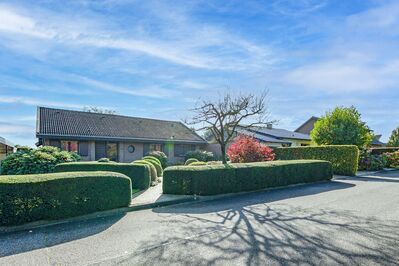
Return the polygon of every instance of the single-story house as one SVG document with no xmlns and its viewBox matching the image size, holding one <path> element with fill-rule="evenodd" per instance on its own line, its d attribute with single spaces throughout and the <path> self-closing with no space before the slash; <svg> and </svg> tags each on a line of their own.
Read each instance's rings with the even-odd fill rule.
<svg viewBox="0 0 399 266">
<path fill-rule="evenodd" d="M 152 119 L 109 114 L 67 110 L 42 107 L 38 107 L 37 112 L 37 123 L 36 136 L 38 140 L 37 146 L 45 145 L 58 147 L 67 151 L 76 152 L 81 155 L 83 161 L 97 160 L 104 157 L 119 162 L 131 162 L 141 158 L 151 151 L 161 151 L 165 152 L 171 162 L 181 161 L 186 153 L 191 150 L 204 149 L 207 144 L 205 140 L 181 122 Z"/>
<path fill-rule="evenodd" d="M 4 159 L 7 155 L 14 152 L 15 150 L 15 146 L 9 141 L 2 137 L 0 137 L 0 161 Z"/>
<path fill-rule="evenodd" d="M 251 136 L 263 143 L 271 147 L 284 147 L 307 146 L 311 145 L 311 140 L 309 134 L 305 134 L 287 130 L 278 128 L 274 128 L 272 124 L 269 124 L 265 127 L 238 128 L 237 133 L 238 135 L 242 134 Z"/>
</svg>

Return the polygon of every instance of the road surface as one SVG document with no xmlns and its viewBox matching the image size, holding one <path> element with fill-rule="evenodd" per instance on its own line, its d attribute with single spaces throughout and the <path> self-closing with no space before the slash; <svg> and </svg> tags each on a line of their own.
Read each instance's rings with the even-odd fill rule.
<svg viewBox="0 0 399 266">
<path fill-rule="evenodd" d="M 261 192 L 208 202 L 199 202 L 135 212 L 105 218 L 54 226 L 28 231 L 0 235 L 0 265 L 290 265 L 343 265 L 395 265 L 399 260 L 399 172 L 390 172 L 367 177 L 339 178 L 331 182 L 305 185 L 283 189 Z"/>
</svg>

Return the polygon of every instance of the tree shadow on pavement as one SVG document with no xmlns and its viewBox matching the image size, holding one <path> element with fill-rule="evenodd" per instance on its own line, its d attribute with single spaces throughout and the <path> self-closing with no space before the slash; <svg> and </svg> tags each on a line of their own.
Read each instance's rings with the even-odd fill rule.
<svg viewBox="0 0 399 266">
<path fill-rule="evenodd" d="M 144 265 L 262 265 L 268 264 L 277 265 L 297 264 L 316 265 L 357 265 L 370 264 L 395 265 L 399 258 L 397 247 L 399 240 L 399 221 L 379 220 L 375 217 L 360 216 L 350 211 L 327 209 L 296 207 L 291 204 L 269 203 L 281 199 L 314 194 L 336 189 L 350 188 L 350 183 L 333 182 L 318 186 L 312 185 L 313 191 L 307 187 L 286 189 L 290 192 L 275 190 L 254 195 L 247 195 L 225 200 L 218 200 L 184 206 L 154 209 L 169 218 L 165 220 L 170 229 L 163 235 L 154 235 L 151 241 L 143 243 L 139 251 L 103 263 L 123 265 L 137 264 Z"/>
<path fill-rule="evenodd" d="M 111 216 L 92 219 L 44 227 L 21 232 L 0 234 L 0 258 L 3 257 L 17 254 L 34 250 L 53 246 L 67 242 L 88 237 L 99 233 L 109 228 L 121 219 L 126 214 L 120 214 Z"/>
</svg>

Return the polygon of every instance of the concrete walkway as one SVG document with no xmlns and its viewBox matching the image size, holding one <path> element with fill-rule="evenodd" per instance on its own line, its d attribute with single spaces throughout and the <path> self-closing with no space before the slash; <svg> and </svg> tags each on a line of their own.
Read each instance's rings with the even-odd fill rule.
<svg viewBox="0 0 399 266">
<path fill-rule="evenodd" d="M 130 207 L 153 205 L 164 205 L 162 206 L 169 205 L 166 203 L 170 203 L 190 201 L 194 199 L 194 197 L 190 195 L 178 195 L 162 194 L 162 177 L 161 182 L 154 186 L 144 191 L 140 192 L 133 196 L 133 198 Z"/>
</svg>

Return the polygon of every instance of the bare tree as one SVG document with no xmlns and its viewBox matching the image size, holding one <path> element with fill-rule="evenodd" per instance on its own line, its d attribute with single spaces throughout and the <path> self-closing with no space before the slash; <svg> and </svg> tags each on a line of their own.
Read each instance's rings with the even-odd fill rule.
<svg viewBox="0 0 399 266">
<path fill-rule="evenodd" d="M 99 107 L 91 106 L 85 106 L 84 108 L 83 106 L 83 111 L 88 112 L 104 114 L 116 114 L 118 113 L 114 110 L 108 109 L 104 109 Z"/>
<path fill-rule="evenodd" d="M 274 121 L 266 121 L 269 117 L 269 113 L 266 100 L 268 93 L 267 91 L 263 91 L 260 95 L 248 94 L 240 94 L 237 96 L 233 96 L 229 93 L 226 93 L 216 101 L 206 100 L 200 101 L 196 108 L 192 109 L 194 115 L 192 119 L 184 122 L 191 125 L 200 124 L 200 128 L 196 130 L 205 130 L 211 132 L 217 143 L 219 143 L 221 148 L 222 158 L 224 165 L 226 162 L 226 147 L 228 143 L 234 136 L 238 127 L 245 128 L 249 128 L 255 126 L 262 126 L 270 123 L 274 123 Z"/>
</svg>

